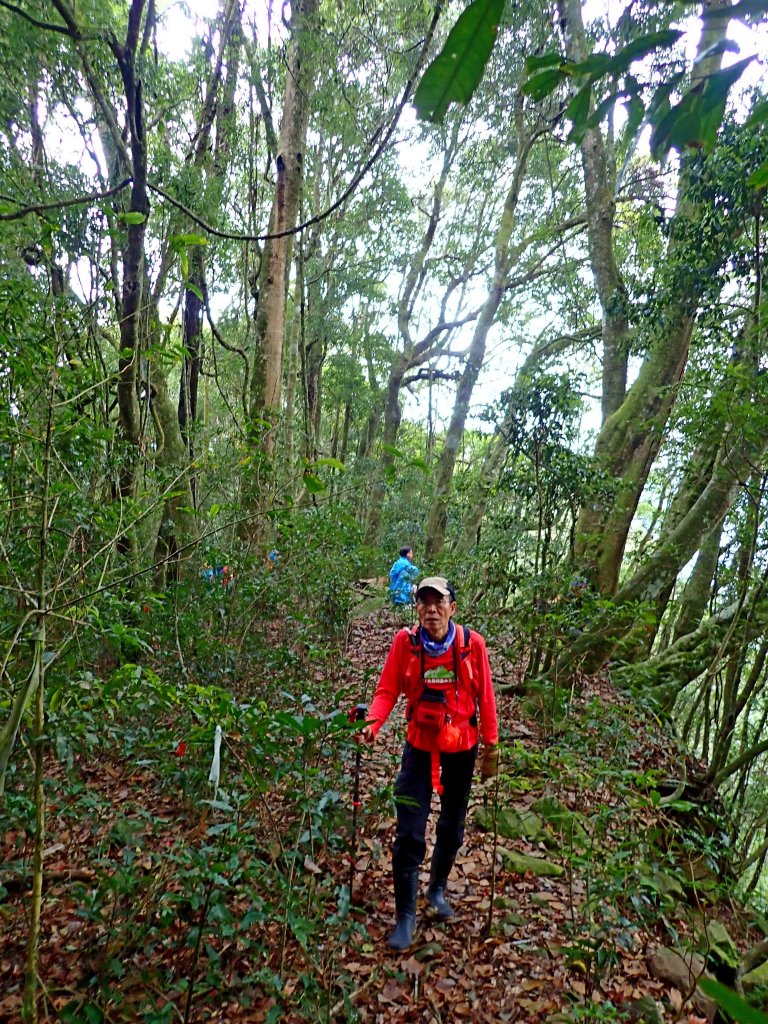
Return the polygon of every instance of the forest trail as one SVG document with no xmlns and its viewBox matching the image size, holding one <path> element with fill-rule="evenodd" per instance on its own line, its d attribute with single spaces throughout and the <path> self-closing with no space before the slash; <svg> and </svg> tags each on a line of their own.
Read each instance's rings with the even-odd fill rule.
<svg viewBox="0 0 768 1024">
<path fill-rule="evenodd" d="M 185 845 L 211 873 L 212 837 L 225 829 L 182 788 L 175 788 L 150 765 L 101 751 L 89 760 L 78 755 L 68 771 L 50 755 L 45 897 L 40 975 L 46 989 L 44 1021 L 96 1022 L 161 1021 L 304 1024 L 307 1020 L 393 1022 L 555 1022 L 620 1020 L 613 1009 L 650 998 L 657 1001 L 657 1021 L 703 1022 L 683 992 L 650 976 L 649 958 L 662 937 L 660 920 L 645 925 L 632 920 L 626 881 L 606 886 L 599 871 L 609 862 L 622 865 L 623 879 L 652 822 L 647 804 L 634 805 L 625 778 L 676 772 L 667 747 L 601 677 L 585 680 L 581 690 L 570 695 L 567 719 L 555 728 L 515 695 L 519 672 L 490 641 L 489 650 L 496 689 L 504 758 L 498 783 L 474 783 L 465 840 L 447 889 L 456 917 L 445 924 L 429 920 L 421 897 L 416 942 L 406 954 L 392 954 L 384 943 L 395 915 L 389 869 L 394 820 L 386 788 L 395 780 L 402 744 L 402 707 L 396 708 L 372 751 L 363 752 L 354 895 L 349 916 L 359 927 L 340 941 L 327 923 L 341 909 L 330 902 L 320 906 L 314 954 L 296 928 L 287 937 L 284 920 L 257 919 L 244 934 L 229 925 L 253 912 L 249 887 L 230 883 L 219 923 L 205 918 L 207 896 L 185 880 L 177 854 Z M 28 871 L 31 841 L 21 828 L 8 830 L 0 841 L 6 899 L 0 943 L 0 1022 L 18 1022 L 26 936 L 24 878 Z M 370 702 L 379 671 L 398 624 L 386 609 L 352 622 L 348 640 L 353 699 Z M 508 816 L 511 807 L 525 822 L 540 798 L 555 799 L 580 817 L 585 849 L 567 856 L 573 834 L 540 822 L 533 837 L 498 838 L 478 825 L 477 814 Z M 303 870 L 328 892 L 342 892 L 351 872 L 348 858 L 318 844 L 316 857 L 304 857 Z M 327 995 L 321 1019 L 291 1004 L 299 974 L 311 970 Z M 256 942 L 282 979 L 282 1003 L 253 983 Z M 342 754 L 343 777 L 337 781 L 348 842 L 354 754 L 348 747 Z M 82 997 L 108 970 L 119 975 L 108 996 L 93 995 L 90 1013 L 59 1014 L 63 1007 L 83 1007 Z M 510 861 L 511 853 L 553 863 L 559 877 L 539 876 Z M 295 821 L 296 813 L 273 792 L 269 813 L 280 830 Z M 584 740 L 580 754 L 559 754 L 560 737 L 570 728 Z M 178 779 L 186 757 L 210 758 L 209 748 L 189 751 L 181 744 L 167 756 L 179 762 Z M 224 747 L 224 773 L 236 771 L 238 736 Z M 594 709 L 609 705 L 612 750 Z M 151 988 L 159 1008 L 153 1017 L 137 1011 Z M 430 818 L 422 893 L 427 882 L 434 814 Z M 271 844 L 264 839 L 255 857 L 273 857 Z M 194 999 L 186 1006 L 186 978 L 194 977 Z M 213 963 L 226 983 L 207 981 Z M 160 921 L 152 903 L 168 908 L 172 910 Z M 598 840 L 596 822 L 610 823 Z"/>
</svg>

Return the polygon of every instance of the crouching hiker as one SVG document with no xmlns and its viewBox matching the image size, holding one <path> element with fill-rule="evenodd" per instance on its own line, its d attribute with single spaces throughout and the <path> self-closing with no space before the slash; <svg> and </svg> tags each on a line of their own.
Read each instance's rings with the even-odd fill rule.
<svg viewBox="0 0 768 1024">
<path fill-rule="evenodd" d="M 387 941 L 393 950 L 405 950 L 411 945 L 415 928 L 419 870 L 426 851 L 425 835 L 433 789 L 440 793 L 441 807 L 436 829 L 427 899 L 432 914 L 442 921 L 454 915 L 445 895 L 448 876 L 463 840 L 468 802 L 480 735 L 484 745 L 480 774 L 485 778 L 494 777 L 498 764 L 496 708 L 485 641 L 479 633 L 453 623 L 456 606 L 454 587 L 443 577 L 426 577 L 419 585 L 415 597 L 419 626 L 398 631 L 389 652 L 360 739 L 371 745 L 402 693 L 406 700 L 407 737 L 395 786 L 397 824 L 392 863 L 397 922 Z"/>
</svg>

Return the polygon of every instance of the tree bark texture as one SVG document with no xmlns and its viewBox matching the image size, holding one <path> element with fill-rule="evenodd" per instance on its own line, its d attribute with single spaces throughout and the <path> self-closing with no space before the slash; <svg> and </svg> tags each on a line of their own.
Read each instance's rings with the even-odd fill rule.
<svg viewBox="0 0 768 1024">
<path fill-rule="evenodd" d="M 289 232 L 296 226 L 304 174 L 304 163 L 309 114 L 309 96 L 314 78 L 311 66 L 312 27 L 317 13 L 319 0 L 299 0 L 293 7 L 292 39 L 289 46 L 282 120 L 276 155 L 276 184 L 269 226 L 271 236 Z M 255 360 L 251 394 L 251 417 L 271 424 L 264 434 L 263 449 L 270 457 L 274 450 L 276 421 L 279 417 L 285 332 L 286 288 L 293 236 L 289 234 L 266 240 L 263 250 L 255 331 Z"/>
<path fill-rule="evenodd" d="M 602 341 L 603 347 L 601 409 L 603 423 L 623 402 L 626 391 L 630 327 L 628 314 L 629 298 L 616 258 L 613 238 L 616 209 L 616 173 L 615 164 L 599 126 L 586 129 L 580 148 L 585 190 L 589 258 L 602 314 Z M 589 48 L 582 19 L 581 0 L 558 0 L 561 24 L 565 25 L 566 52 L 571 59 L 578 63 L 589 57 Z"/>
</svg>

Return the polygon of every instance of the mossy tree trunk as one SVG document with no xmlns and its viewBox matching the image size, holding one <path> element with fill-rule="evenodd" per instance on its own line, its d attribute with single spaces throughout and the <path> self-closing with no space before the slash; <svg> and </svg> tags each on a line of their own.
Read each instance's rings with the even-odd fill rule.
<svg viewBox="0 0 768 1024">
<path fill-rule="evenodd" d="M 594 449 L 596 472 L 604 475 L 606 486 L 601 500 L 590 499 L 581 510 L 576 528 L 576 557 L 600 592 L 611 595 L 616 590 L 628 533 L 650 470 L 657 457 L 687 359 L 703 282 L 713 275 L 712 253 L 705 258 L 693 251 L 692 240 L 705 209 L 692 198 L 689 161 L 682 158 L 676 210 L 671 222 L 667 260 L 681 268 L 672 278 L 663 302 L 663 311 L 648 337 L 648 350 L 636 380 L 625 394 L 628 299 L 620 274 L 612 237 L 615 209 L 615 178 L 605 140 L 597 128 L 587 130 L 581 147 L 587 200 L 590 260 L 603 315 L 603 421 Z M 578 61 L 587 55 L 586 38 L 579 0 L 561 0 L 560 6 L 569 55 Z M 711 19 L 702 32 L 693 84 L 715 70 L 721 59 L 720 55 L 701 56 L 723 38 L 728 19 Z M 725 262 L 727 246 L 723 243 L 718 261 Z"/>
</svg>

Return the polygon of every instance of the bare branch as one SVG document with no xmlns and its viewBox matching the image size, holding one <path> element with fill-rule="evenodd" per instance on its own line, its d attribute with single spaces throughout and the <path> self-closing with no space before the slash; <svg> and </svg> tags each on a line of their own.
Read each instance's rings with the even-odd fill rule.
<svg viewBox="0 0 768 1024">
<path fill-rule="evenodd" d="M 387 148 L 413 90 L 417 78 L 425 61 L 442 7 L 438 4 L 421 47 L 418 59 L 404 88 L 403 93 L 388 126 L 375 150 L 357 173 L 339 198 L 323 211 L 294 227 L 281 232 L 256 235 L 227 232 L 214 228 L 157 185 L 147 182 L 149 188 L 183 212 L 194 222 L 214 236 L 234 241 L 259 242 L 295 235 L 315 224 L 320 223 L 341 207 L 356 190 L 360 183 Z M 380 131 L 374 134 L 374 138 L 379 135 Z"/>
<path fill-rule="evenodd" d="M 4 0 L 0 0 L 0 6 L 19 16 L 35 27 L 42 30 L 55 32 L 75 39 L 96 38 L 100 37 L 94 36 L 87 37 L 81 34 L 78 26 L 61 25 L 40 21 L 19 7 Z"/>
<path fill-rule="evenodd" d="M 40 213 L 47 210 L 63 208 L 91 203 L 107 198 L 118 193 L 131 183 L 132 178 L 127 178 L 111 189 L 102 192 L 98 192 L 66 200 L 63 199 L 22 208 L 10 213 L 0 214 L 0 221 L 11 221 L 21 219 L 31 214 Z M 16 202 L 9 197 L 2 196 L 2 200 Z"/>
</svg>

